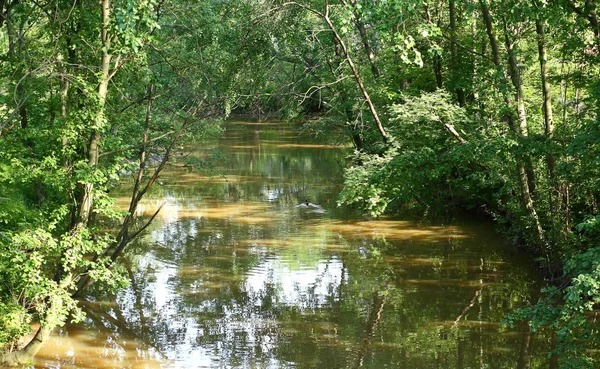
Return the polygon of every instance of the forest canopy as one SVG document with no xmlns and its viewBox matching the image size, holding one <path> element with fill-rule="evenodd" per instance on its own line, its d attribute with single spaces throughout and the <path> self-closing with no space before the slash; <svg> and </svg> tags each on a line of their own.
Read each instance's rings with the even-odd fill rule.
<svg viewBox="0 0 600 369">
<path fill-rule="evenodd" d="M 412 206 L 424 212 L 450 212 L 460 209 L 492 217 L 513 243 L 528 248 L 551 285 L 538 304 L 515 312 L 507 321 L 526 320 L 534 329 L 545 327 L 556 332 L 557 344 L 553 354 L 564 365 L 587 367 L 594 361 L 587 354 L 600 343 L 588 315 L 600 301 L 600 225 L 597 206 L 600 199 L 600 78 L 600 29 L 595 2 L 587 0 L 545 0 L 523 1 L 469 0 L 419 1 L 413 0 L 221 1 L 135 0 L 70 1 L 0 0 L 0 346 L 5 364 L 27 363 L 55 327 L 82 318 L 76 298 L 84 296 L 89 285 L 115 289 L 126 283 L 115 262 L 149 223 L 135 218 L 136 207 L 185 140 L 214 137 L 220 133 L 219 121 L 234 112 L 303 122 L 305 130 L 353 145 L 354 149 L 338 204 L 357 207 L 374 216 Z M 115 211 L 109 194 L 124 172 L 135 178 L 128 212 Z M 41 322 L 36 339 L 21 348 L 16 343 L 34 320 Z M 104 232 L 99 221 L 112 218 L 120 224 L 117 233 Z"/>
</svg>

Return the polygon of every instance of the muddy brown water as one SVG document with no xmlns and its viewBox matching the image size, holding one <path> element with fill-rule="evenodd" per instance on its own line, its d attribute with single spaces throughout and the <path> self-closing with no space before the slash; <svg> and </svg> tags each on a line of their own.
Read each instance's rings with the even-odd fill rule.
<svg viewBox="0 0 600 369">
<path fill-rule="evenodd" d="M 227 160 L 212 174 L 183 167 L 181 160 L 163 176 L 159 185 L 140 208 L 140 215 L 149 215 L 164 203 L 163 210 L 144 237 L 134 244 L 123 263 L 132 285 L 115 296 L 98 293 L 83 305 L 87 315 L 86 321 L 61 328 L 39 354 L 34 368 L 493 368 L 516 368 L 525 361 L 535 368 L 546 364 L 547 339 L 501 325 L 508 311 L 531 302 L 542 285 L 529 258 L 511 251 L 486 220 L 459 220 L 447 225 L 395 218 L 368 219 L 336 205 L 348 148 L 316 143 L 285 124 L 229 121 L 223 138 L 211 145 L 201 144 L 190 155 L 201 158 L 218 150 Z M 122 206 L 128 199 L 118 196 L 117 204 Z M 297 206 L 307 200 L 313 205 Z"/>
</svg>

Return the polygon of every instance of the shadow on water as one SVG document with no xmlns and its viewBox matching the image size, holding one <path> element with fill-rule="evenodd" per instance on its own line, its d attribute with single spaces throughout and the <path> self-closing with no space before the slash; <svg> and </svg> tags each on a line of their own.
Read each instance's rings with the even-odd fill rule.
<svg viewBox="0 0 600 369">
<path fill-rule="evenodd" d="M 508 330 L 500 322 L 514 308 L 528 304 L 541 285 L 531 266 L 531 261 L 509 251 L 487 222 L 459 222 L 449 225 L 422 225 L 414 221 L 390 218 L 367 220 L 349 210 L 336 208 L 336 197 L 341 187 L 346 149 L 314 143 L 282 124 L 231 122 L 217 146 L 199 148 L 190 155 L 199 157 L 217 148 L 229 159 L 219 170 L 224 175 L 212 177 L 177 165 L 171 168 L 137 214 L 146 217 L 164 203 L 163 212 L 122 262 L 132 284 L 116 296 L 97 295 L 83 305 L 88 317 L 82 324 L 64 327 L 42 353 L 35 368 L 474 368 L 533 368 L 547 366 L 546 351 L 549 339 L 524 329 Z M 296 206 L 307 201 L 319 207 Z M 117 196 L 118 207 L 128 200 Z"/>
</svg>

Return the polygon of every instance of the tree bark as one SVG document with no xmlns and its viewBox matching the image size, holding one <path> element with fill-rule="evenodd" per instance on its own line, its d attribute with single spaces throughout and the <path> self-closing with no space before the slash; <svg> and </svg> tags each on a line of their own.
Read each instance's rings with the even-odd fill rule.
<svg viewBox="0 0 600 369">
<path fill-rule="evenodd" d="M 458 70 L 459 66 L 457 32 L 457 27 L 456 20 L 457 22 L 456 9 L 456 0 L 450 0 L 449 3 L 450 32 L 451 48 L 451 64 L 453 72 L 453 76 L 457 76 L 459 75 Z M 459 106 L 464 107 L 466 103 L 465 98 L 464 90 L 458 86 L 454 86 Z M 453 77 L 453 84 L 457 85 L 457 78 Z"/>
<path fill-rule="evenodd" d="M 355 24 L 359 32 L 362 43 L 369 62 L 372 73 L 375 78 L 379 78 L 380 74 L 379 70 L 375 62 L 375 54 L 371 46 L 366 29 L 365 25 L 356 7 L 356 0 L 350 0 L 351 5 L 353 9 L 353 13 L 355 20 Z"/>
<path fill-rule="evenodd" d="M 388 143 L 389 137 L 385 130 L 370 96 L 355 65 L 343 40 L 337 31 L 329 16 L 329 8 L 326 2 L 326 9 L 324 14 L 316 12 L 326 21 L 329 28 L 332 32 L 338 45 L 339 45 L 346 61 L 351 70 L 359 88 L 368 106 L 375 123 L 384 143 Z"/>
<path fill-rule="evenodd" d="M 551 87 L 548 79 L 547 64 L 547 57 L 545 43 L 545 36 L 544 23 L 538 19 L 536 21 L 536 28 L 538 47 L 538 54 L 540 66 L 540 72 L 543 96 L 543 106 L 545 134 L 548 139 L 552 140 L 554 136 L 554 128 L 553 113 L 551 91 Z M 548 173 L 550 180 L 554 182 L 555 176 L 556 159 L 551 151 L 547 153 L 546 158 Z"/>
<path fill-rule="evenodd" d="M 110 72 L 110 68 L 112 56 L 109 52 L 111 45 L 109 30 L 109 22 L 111 6 L 111 0 L 102 0 L 102 30 L 101 34 L 102 46 L 101 70 L 97 94 L 98 99 L 97 108 L 93 121 L 87 149 L 88 153 L 88 166 L 92 168 L 96 168 L 98 164 L 99 152 L 99 145 L 101 138 L 101 128 L 104 124 L 105 116 L 105 105 L 108 92 L 108 86 L 111 77 Z M 80 201 L 76 228 L 88 226 L 93 205 L 93 197 L 94 183 L 89 182 L 81 185 L 81 201 Z"/>
<path fill-rule="evenodd" d="M 524 161 L 517 152 L 514 157 L 517 163 L 517 178 L 521 194 L 521 203 L 532 221 L 536 239 L 538 243 L 542 245 L 542 252 L 546 252 L 546 242 L 542 226 L 534 206 Z M 486 28 L 492 52 L 492 60 L 499 73 L 503 74 L 500 59 L 500 55 L 497 40 L 493 28 L 493 24 L 490 12 L 485 0 L 479 0 L 480 7 Z M 520 116 L 521 120 L 519 125 L 516 124 L 514 116 L 511 112 L 507 112 L 505 117 L 512 132 L 516 139 L 522 138 L 524 127 L 526 130 L 526 121 L 524 115 Z M 501 78 L 501 87 L 503 98 L 508 109 L 514 106 L 507 90 L 506 78 Z M 511 61 L 509 56 L 509 68 L 515 68 L 514 59 Z M 522 113 L 520 107 L 518 112 Z M 522 111 L 524 114 L 524 105 Z"/>
<path fill-rule="evenodd" d="M 30 364 L 33 360 L 34 357 L 39 351 L 43 345 L 49 338 L 51 330 L 43 326 L 40 326 L 37 331 L 34 337 L 23 349 L 4 354 L 5 355 L 0 356 L 0 364 L 10 367 L 24 366 Z"/>
<path fill-rule="evenodd" d="M 528 127 L 522 83 L 521 73 L 519 69 L 514 49 L 512 40 L 510 39 L 508 27 L 505 19 L 503 19 L 505 45 L 508 56 L 508 67 L 509 73 L 515 92 L 515 98 L 517 106 L 518 118 L 518 137 L 528 137 Z M 535 174 L 533 169 L 532 158 L 527 154 L 524 159 L 528 185 L 531 194 L 535 193 L 536 185 Z"/>
</svg>

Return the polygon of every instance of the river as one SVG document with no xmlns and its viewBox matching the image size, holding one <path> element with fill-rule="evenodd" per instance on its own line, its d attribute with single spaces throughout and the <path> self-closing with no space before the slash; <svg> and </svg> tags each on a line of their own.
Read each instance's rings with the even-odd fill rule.
<svg viewBox="0 0 600 369">
<path fill-rule="evenodd" d="M 219 143 L 199 143 L 189 157 L 201 158 L 218 153 L 224 159 L 212 174 L 184 167 L 181 159 L 166 172 L 139 212 L 150 216 L 163 202 L 165 207 L 142 239 L 131 246 L 130 253 L 122 262 L 132 284 L 115 296 L 99 291 L 85 303 L 86 321 L 61 328 L 39 354 L 34 368 L 473 368 L 541 367 L 546 361 L 547 341 L 526 331 L 505 328 L 500 324 L 508 312 L 531 302 L 542 285 L 530 259 L 512 250 L 494 231 L 488 220 L 458 220 L 448 224 L 385 217 L 372 220 L 336 205 L 348 148 L 318 144 L 285 124 L 230 121 Z M 116 199 L 123 207 L 125 196 Z"/>
</svg>

